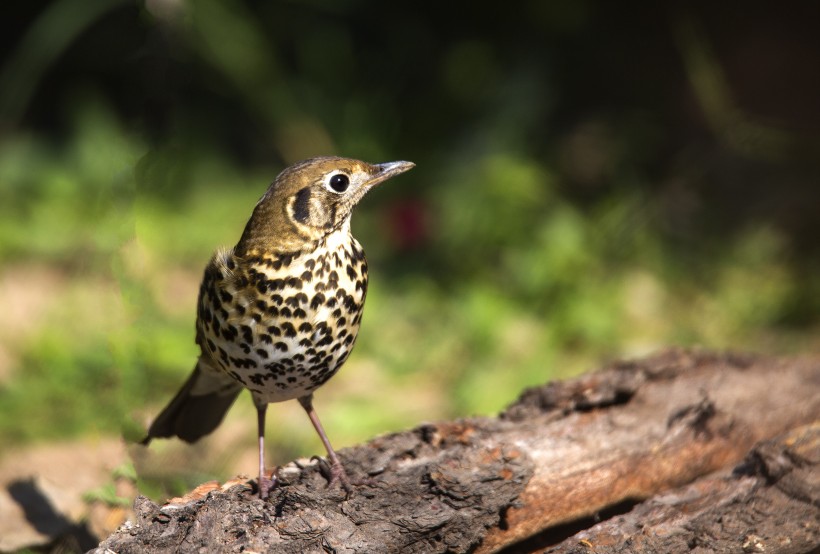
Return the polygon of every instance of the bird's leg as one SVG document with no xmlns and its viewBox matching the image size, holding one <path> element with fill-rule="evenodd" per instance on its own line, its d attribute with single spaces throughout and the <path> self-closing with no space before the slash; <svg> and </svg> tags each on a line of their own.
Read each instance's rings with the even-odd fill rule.
<svg viewBox="0 0 820 554">
<path fill-rule="evenodd" d="M 275 472 L 269 479 L 265 474 L 264 449 L 265 422 L 266 416 L 267 403 L 256 404 L 258 420 L 258 437 L 259 459 L 259 471 L 258 486 L 260 499 L 264 500 L 268 498 L 270 492 L 276 484 Z"/>
<path fill-rule="evenodd" d="M 331 463 L 330 470 L 330 477 L 328 487 L 331 487 L 338 482 L 348 494 L 352 492 L 352 487 L 349 479 L 340 460 L 332 447 L 315 410 L 312 404 L 312 394 L 298 398 L 300 403 L 305 410 L 326 449 L 329 458 Z"/>
</svg>

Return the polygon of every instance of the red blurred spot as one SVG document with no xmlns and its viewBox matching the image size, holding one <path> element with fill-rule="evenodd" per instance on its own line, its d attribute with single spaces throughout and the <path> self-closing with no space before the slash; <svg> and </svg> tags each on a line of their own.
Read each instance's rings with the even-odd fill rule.
<svg viewBox="0 0 820 554">
<path fill-rule="evenodd" d="M 391 241 L 396 249 L 401 250 L 417 249 L 425 244 L 429 236 L 429 210 L 426 203 L 418 199 L 405 199 L 391 205 L 386 212 L 388 220 L 387 224 Z"/>
</svg>

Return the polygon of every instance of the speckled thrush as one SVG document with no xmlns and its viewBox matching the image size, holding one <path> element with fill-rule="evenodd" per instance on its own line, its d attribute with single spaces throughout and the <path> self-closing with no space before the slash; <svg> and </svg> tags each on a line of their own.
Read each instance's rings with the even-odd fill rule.
<svg viewBox="0 0 820 554">
<path fill-rule="evenodd" d="M 199 294 L 196 341 L 202 351 L 192 375 L 152 424 L 143 443 L 148 444 L 152 438 L 176 436 L 191 443 L 216 429 L 243 387 L 249 389 L 258 413 L 259 497 L 266 498 L 276 481 L 265 476 L 264 451 L 265 414 L 268 403 L 299 399 L 327 450 L 330 464 L 330 486 L 338 482 L 349 492 L 351 484 L 312 406 L 312 393 L 330 379 L 348 358 L 359 330 L 368 282 L 367 265 L 363 249 L 350 232 L 351 210 L 372 187 L 415 166 L 405 161 L 377 164 L 336 157 L 319 157 L 298 163 L 282 171 L 258 202 L 235 248 L 218 250 L 206 267 Z"/>
</svg>

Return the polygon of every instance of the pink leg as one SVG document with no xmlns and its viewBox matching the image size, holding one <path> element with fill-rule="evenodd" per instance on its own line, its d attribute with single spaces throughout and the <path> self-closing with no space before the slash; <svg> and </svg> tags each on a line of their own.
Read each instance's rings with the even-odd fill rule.
<svg viewBox="0 0 820 554">
<path fill-rule="evenodd" d="M 337 455 L 332 447 L 328 438 L 322 426 L 317 414 L 312 405 L 312 394 L 299 398 L 299 402 L 305 410 L 326 449 L 331 465 L 330 469 L 331 477 L 327 487 L 331 487 L 339 482 L 346 492 L 350 493 L 352 489 L 351 485 L 343 466 Z"/>
<path fill-rule="evenodd" d="M 259 459 L 259 471 L 258 486 L 260 498 L 264 500 L 268 498 L 270 492 L 276 484 L 276 477 L 268 478 L 265 474 L 264 449 L 265 419 L 267 404 L 256 405 L 258 420 L 258 437 Z"/>
</svg>

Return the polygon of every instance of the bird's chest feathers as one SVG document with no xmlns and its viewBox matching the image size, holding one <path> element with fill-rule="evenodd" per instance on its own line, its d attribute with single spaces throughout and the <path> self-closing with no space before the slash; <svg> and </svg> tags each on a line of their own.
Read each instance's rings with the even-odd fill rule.
<svg viewBox="0 0 820 554">
<path fill-rule="evenodd" d="M 331 234 L 328 241 L 313 251 L 292 258 L 287 256 L 267 259 L 250 265 L 246 270 L 249 293 L 238 297 L 240 304 L 246 303 L 248 310 L 259 314 L 262 318 L 257 323 L 285 326 L 290 321 L 297 328 L 305 323 L 314 326 L 323 322 L 340 328 L 346 324 L 338 320 L 346 319 L 348 326 L 360 313 L 365 299 L 367 283 L 367 267 L 362 249 L 349 234 L 343 242 Z"/>
<path fill-rule="evenodd" d="M 361 247 L 349 233 L 333 233 L 314 250 L 294 256 L 251 255 L 241 259 L 231 257 L 230 253 L 218 253 L 212 264 L 211 276 L 200 297 L 200 334 L 208 339 L 201 345 L 224 371 L 259 375 L 260 368 L 277 377 L 302 372 L 325 371 L 328 378 L 349 354 L 357 335 L 367 288 L 367 264 Z"/>
</svg>

